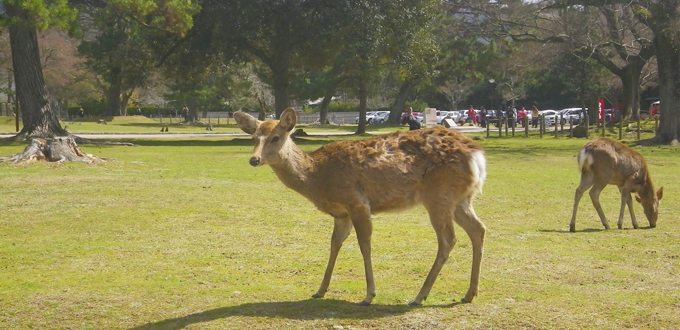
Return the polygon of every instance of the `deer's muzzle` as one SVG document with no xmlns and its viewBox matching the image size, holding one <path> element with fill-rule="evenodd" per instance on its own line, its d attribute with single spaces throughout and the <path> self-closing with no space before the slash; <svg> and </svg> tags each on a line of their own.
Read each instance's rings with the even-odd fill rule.
<svg viewBox="0 0 680 330">
<path fill-rule="evenodd" d="M 256 166 L 260 165 L 260 158 L 258 157 L 254 157 L 254 156 L 250 158 L 249 162 L 251 166 Z"/>
</svg>

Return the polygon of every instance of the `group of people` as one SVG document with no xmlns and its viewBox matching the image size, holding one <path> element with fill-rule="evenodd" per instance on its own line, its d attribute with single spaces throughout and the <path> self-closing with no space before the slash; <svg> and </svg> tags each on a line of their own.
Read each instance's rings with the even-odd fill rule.
<svg viewBox="0 0 680 330">
<path fill-rule="evenodd" d="M 533 128 L 538 128 L 540 114 L 536 105 L 533 105 L 531 110 L 528 110 L 523 107 L 519 110 L 514 107 L 508 106 L 506 110 L 486 110 L 484 106 L 483 106 L 477 111 L 472 104 L 466 113 L 467 116 L 466 123 L 471 123 L 476 126 L 479 125 L 483 128 L 487 128 L 487 122 L 489 118 L 499 119 L 502 120 L 507 118 L 510 122 L 516 126 L 517 122 L 522 120 L 531 112 L 531 124 Z M 408 107 L 406 110 L 407 116 L 406 114 L 405 122 L 409 125 L 409 129 L 412 130 L 420 129 L 421 125 L 419 120 L 413 113 L 412 107 Z"/>
<path fill-rule="evenodd" d="M 475 126 L 479 124 L 482 128 L 486 128 L 487 120 L 491 118 L 499 120 L 503 120 L 507 118 L 511 125 L 516 125 L 531 112 L 531 124 L 533 128 L 538 127 L 539 121 L 539 109 L 534 105 L 530 111 L 522 107 L 519 111 L 514 107 L 508 106 L 506 110 L 491 110 L 487 111 L 482 105 L 479 111 L 475 110 L 472 104 L 467 112 L 467 118 L 466 122 L 471 123 Z"/>
</svg>

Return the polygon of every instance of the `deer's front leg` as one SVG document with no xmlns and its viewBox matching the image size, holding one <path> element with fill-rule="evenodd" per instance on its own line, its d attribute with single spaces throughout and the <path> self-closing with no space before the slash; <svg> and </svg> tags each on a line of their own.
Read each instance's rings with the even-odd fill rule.
<svg viewBox="0 0 680 330">
<path fill-rule="evenodd" d="M 352 210 L 351 218 L 356 232 L 360 250 L 363 256 L 367 288 L 366 298 L 359 304 L 365 306 L 370 305 L 375 295 L 375 286 L 372 267 L 371 254 L 371 246 L 372 224 L 368 207 L 360 206 Z"/>
<path fill-rule="evenodd" d="M 628 199 L 628 206 L 632 222 L 634 229 L 638 229 L 639 227 L 634 213 L 633 204 L 633 199 L 634 198 L 630 197 Z"/>
<path fill-rule="evenodd" d="M 326 270 L 320 287 L 316 294 L 311 297 L 315 298 L 322 298 L 327 291 L 330 283 L 335 263 L 340 249 L 344 241 L 348 236 L 352 228 L 352 224 L 348 216 L 343 217 L 336 217 L 334 220 L 334 229 L 332 233 L 330 255 Z"/>
<path fill-rule="evenodd" d="M 620 211 L 619 218 L 617 223 L 618 229 L 623 229 L 623 218 L 625 211 L 626 204 L 628 205 L 631 215 L 633 225 L 636 230 L 638 227 L 633 211 L 633 205 L 630 191 L 622 187 L 618 187 L 621 194 L 621 206 Z"/>
</svg>

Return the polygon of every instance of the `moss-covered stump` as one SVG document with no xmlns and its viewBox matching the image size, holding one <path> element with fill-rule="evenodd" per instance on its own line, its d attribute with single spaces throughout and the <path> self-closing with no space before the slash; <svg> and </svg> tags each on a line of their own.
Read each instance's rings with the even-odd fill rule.
<svg viewBox="0 0 680 330">
<path fill-rule="evenodd" d="M 90 163 L 97 163 L 111 160 L 109 159 L 97 157 L 82 151 L 72 137 L 58 137 L 48 139 L 36 138 L 32 140 L 30 145 L 25 148 L 22 152 L 11 156 L 0 158 L 0 162 L 12 162 L 18 164 L 26 164 L 39 161 L 54 162 L 60 163 L 68 161 Z"/>
</svg>

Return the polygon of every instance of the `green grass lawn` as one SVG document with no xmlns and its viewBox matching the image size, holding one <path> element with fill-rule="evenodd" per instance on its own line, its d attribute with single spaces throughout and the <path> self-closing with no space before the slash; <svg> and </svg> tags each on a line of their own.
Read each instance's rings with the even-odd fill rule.
<svg viewBox="0 0 680 330">
<path fill-rule="evenodd" d="M 622 230 L 604 231 L 587 195 L 582 200 L 575 233 L 568 233 L 574 190 L 579 180 L 575 157 L 585 139 L 489 138 L 479 142 L 486 148 L 489 175 L 483 193 L 476 201 L 476 211 L 488 228 L 479 295 L 472 304 L 457 304 L 467 290 L 472 250 L 466 234 L 456 226 L 459 241 L 423 307 L 405 306 L 418 292 L 435 256 L 437 245 L 424 208 L 419 207 L 406 212 L 374 215 L 373 260 L 378 295 L 369 308 L 356 305 L 365 295 L 364 267 L 354 234 L 344 243 L 329 291 L 324 299 L 311 299 L 321 281 L 328 256 L 332 218 L 317 211 L 310 202 L 283 186 L 268 167 L 252 168 L 247 164 L 253 147 L 250 138 L 212 138 L 169 140 L 135 140 L 136 147 L 82 145 L 83 151 L 118 161 L 95 165 L 38 163 L 22 166 L 0 163 L 0 329 L 332 329 L 339 326 L 349 329 L 680 329 L 680 207 L 674 188 L 680 173 L 680 150 L 670 147 L 634 147 L 646 157 L 656 186 L 666 186 L 657 228 L 649 229 L 640 205 L 634 204 L 642 229 L 634 230 L 627 215 Z M 611 225 L 616 223 L 620 199 L 616 187 L 607 187 L 600 198 Z M 298 144 L 309 151 L 334 140 L 358 137 L 307 137 Z M 21 151 L 26 143 L 0 144 L 0 158 Z"/>
</svg>

